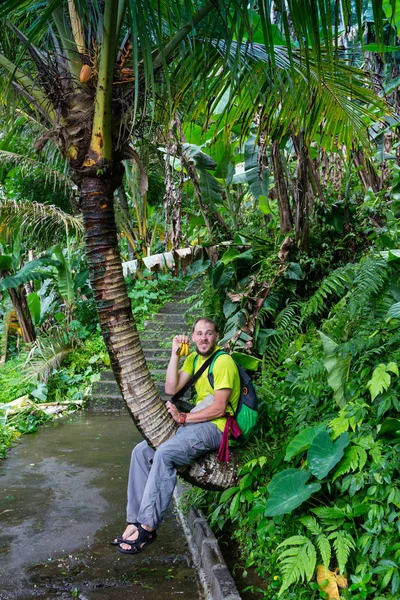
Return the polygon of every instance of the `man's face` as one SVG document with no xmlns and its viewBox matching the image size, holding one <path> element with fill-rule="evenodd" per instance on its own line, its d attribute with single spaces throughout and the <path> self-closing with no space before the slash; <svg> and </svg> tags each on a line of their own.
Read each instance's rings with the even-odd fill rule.
<svg viewBox="0 0 400 600">
<path fill-rule="evenodd" d="M 196 347 L 196 351 L 203 356 L 208 356 L 212 354 L 215 349 L 219 335 L 215 330 L 213 325 L 205 321 L 201 320 L 196 325 L 192 334 L 192 339 Z"/>
</svg>

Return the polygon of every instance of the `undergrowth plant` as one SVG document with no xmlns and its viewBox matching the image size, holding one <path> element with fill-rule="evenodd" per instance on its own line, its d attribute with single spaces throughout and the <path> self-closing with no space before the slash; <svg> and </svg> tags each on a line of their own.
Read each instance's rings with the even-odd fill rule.
<svg viewBox="0 0 400 600">
<path fill-rule="evenodd" d="M 271 316 L 263 350 L 263 367 L 258 389 L 262 409 L 260 430 L 251 447 L 242 452 L 242 464 L 238 486 L 200 498 L 200 504 L 208 513 L 214 529 L 229 531 L 239 544 L 244 572 L 253 568 L 265 581 L 262 592 L 265 599 L 339 598 L 347 600 L 394 600 L 400 598 L 400 474 L 398 457 L 400 453 L 399 383 L 400 347 L 400 251 L 366 254 L 360 261 L 332 271 L 307 300 L 290 302 Z M 316 580 L 317 569 L 326 574 Z"/>
</svg>

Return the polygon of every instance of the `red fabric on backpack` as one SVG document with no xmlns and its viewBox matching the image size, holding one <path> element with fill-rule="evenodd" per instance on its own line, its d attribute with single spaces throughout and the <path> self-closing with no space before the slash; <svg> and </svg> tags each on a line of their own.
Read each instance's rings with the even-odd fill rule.
<svg viewBox="0 0 400 600">
<path fill-rule="evenodd" d="M 231 434 L 234 439 L 237 439 L 242 433 L 235 419 L 230 415 L 228 415 L 226 421 L 225 427 L 223 433 L 218 452 L 217 459 L 223 462 L 228 462 L 230 458 L 228 440 L 229 442 L 229 434 Z"/>
</svg>

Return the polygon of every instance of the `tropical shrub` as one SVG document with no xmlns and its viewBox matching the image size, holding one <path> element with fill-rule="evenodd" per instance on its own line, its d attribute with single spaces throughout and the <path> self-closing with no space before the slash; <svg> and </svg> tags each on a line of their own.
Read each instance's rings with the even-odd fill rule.
<svg viewBox="0 0 400 600">
<path fill-rule="evenodd" d="M 398 457 L 400 450 L 399 388 L 400 252 L 393 250 L 364 256 L 360 261 L 333 270 L 307 300 L 292 302 L 271 312 L 263 349 L 262 370 L 258 390 L 262 402 L 261 427 L 257 439 L 243 452 L 239 484 L 219 495 L 214 493 L 201 500 L 201 505 L 208 511 L 212 525 L 218 530 L 228 530 L 240 546 L 243 570 L 254 569 L 265 581 L 264 598 L 338 598 L 330 593 L 341 585 L 340 597 L 354 600 L 397 599 L 400 592 L 400 477 Z"/>
</svg>

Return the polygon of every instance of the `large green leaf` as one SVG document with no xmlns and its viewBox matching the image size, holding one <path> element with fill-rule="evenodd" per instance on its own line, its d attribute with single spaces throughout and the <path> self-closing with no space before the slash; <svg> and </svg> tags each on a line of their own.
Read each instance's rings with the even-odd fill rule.
<svg viewBox="0 0 400 600">
<path fill-rule="evenodd" d="M 400 433 L 400 419 L 394 418 L 387 418 L 382 424 L 382 425 L 379 431 L 379 435 L 399 435 Z"/>
<path fill-rule="evenodd" d="M 351 441 L 347 432 L 344 433 L 333 443 L 329 435 L 326 431 L 321 431 L 314 439 L 309 449 L 307 457 L 310 471 L 319 479 L 323 479 L 329 472 L 341 459 L 344 453 L 344 450 Z"/>
<path fill-rule="evenodd" d="M 258 358 L 239 352 L 232 352 L 232 358 L 245 369 L 253 371 L 257 370 L 261 362 Z"/>
<path fill-rule="evenodd" d="M 201 194 L 202 199 L 204 203 L 213 207 L 217 204 L 221 202 L 221 193 L 222 189 L 217 179 L 210 174 L 207 170 L 203 169 L 198 169 L 199 173 L 199 183 Z"/>
<path fill-rule="evenodd" d="M 283 275 L 286 278 L 296 280 L 301 280 L 303 279 L 303 275 L 301 267 L 298 263 L 290 262 L 287 269 L 286 270 Z"/>
<path fill-rule="evenodd" d="M 265 513 L 266 516 L 275 516 L 289 513 L 299 506 L 322 488 L 319 483 L 306 484 L 311 475 L 310 471 L 304 471 L 297 469 L 287 469 L 274 476 L 267 488 L 270 495 L 267 501 Z"/>
<path fill-rule="evenodd" d="M 223 263 L 219 261 L 211 271 L 210 276 L 211 281 L 214 288 L 218 289 L 226 287 L 231 280 L 234 275 L 234 269 L 231 267 L 226 267 Z"/>
<path fill-rule="evenodd" d="M 392 362 L 387 365 L 382 363 L 377 366 L 374 370 L 371 379 L 367 383 L 367 387 L 370 391 L 371 395 L 371 399 L 373 400 L 380 394 L 388 389 L 391 384 L 391 379 L 390 372 L 391 372 L 398 376 L 399 375 L 399 371 L 396 363 Z"/>
<path fill-rule="evenodd" d="M 380 254 L 387 262 L 394 262 L 399 260 L 400 258 L 400 249 L 392 249 L 388 251 L 381 251 Z"/>
<path fill-rule="evenodd" d="M 223 311 L 224 315 L 227 319 L 240 308 L 240 303 L 236 302 L 237 303 L 231 302 L 229 298 L 226 298 L 223 307 Z"/>
<path fill-rule="evenodd" d="M 233 177 L 233 183 L 240 183 L 247 182 L 250 187 L 250 191 L 257 200 L 261 194 L 267 198 L 269 189 L 269 169 L 263 171 L 260 178 L 258 159 L 258 147 L 256 144 L 256 137 L 253 133 L 244 144 L 244 173 L 239 173 Z"/>
<path fill-rule="evenodd" d="M 237 259 L 252 260 L 253 254 L 252 249 L 249 249 L 244 252 L 241 252 L 234 248 L 230 248 L 221 256 L 221 262 L 226 265 L 233 261 Z"/>
<path fill-rule="evenodd" d="M 326 424 L 321 424 L 315 427 L 309 427 L 305 429 L 295 436 L 292 440 L 287 447 L 286 452 L 284 459 L 285 461 L 289 461 L 295 456 L 303 452 L 308 449 L 313 441 L 317 435 L 326 429 Z"/>
<path fill-rule="evenodd" d="M 393 0 L 383 0 L 382 7 L 384 11 L 387 18 L 390 22 L 396 28 L 398 36 L 400 36 L 400 7 L 398 2 L 393 2 Z M 378 50 L 381 52 L 381 49 Z"/>
<path fill-rule="evenodd" d="M 43 280 L 49 277 L 49 271 L 43 268 L 49 266 L 59 266 L 59 261 L 46 258 L 41 258 L 28 262 L 16 273 L 14 275 L 3 278 L 0 282 L 0 291 L 12 288 L 16 288 L 25 283 L 32 280 Z"/>
<path fill-rule="evenodd" d="M 345 387 L 349 374 L 351 358 L 350 356 L 343 358 L 336 353 L 337 343 L 326 335 L 319 331 L 319 334 L 323 343 L 325 355 L 324 365 L 328 373 L 328 382 L 334 391 L 334 397 L 337 404 L 341 407 L 343 407 L 345 403 Z"/>
<path fill-rule="evenodd" d="M 201 169 L 215 169 L 217 165 L 214 159 L 207 154 L 203 152 L 201 148 L 194 144 L 183 144 L 183 150 L 184 154 L 193 162 L 196 168 Z"/>
<path fill-rule="evenodd" d="M 56 246 L 54 249 L 53 253 L 57 260 L 58 260 L 57 271 L 58 289 L 60 294 L 66 303 L 70 305 L 73 301 L 74 297 L 74 286 L 72 274 L 70 266 L 68 261 L 65 257 L 60 247 Z"/>
<path fill-rule="evenodd" d="M 256 335 L 255 342 L 256 351 L 261 355 L 265 353 L 268 345 L 269 338 L 277 334 L 277 331 L 274 329 L 259 329 Z"/>
<path fill-rule="evenodd" d="M 225 265 L 227 265 L 238 257 L 239 257 L 241 253 L 237 249 L 233 248 L 229 248 L 222 256 L 220 260 Z"/>
<path fill-rule="evenodd" d="M 207 146 L 207 151 L 211 157 L 215 162 L 216 167 L 214 173 L 216 178 L 222 179 L 227 179 L 229 165 L 233 162 L 234 158 L 233 150 L 238 143 L 229 143 L 220 136 L 216 143 Z M 226 137 L 224 132 L 224 138 Z"/>
<path fill-rule="evenodd" d="M 40 321 L 41 311 L 41 301 L 39 296 L 37 292 L 33 292 L 27 295 L 28 307 L 35 327 L 39 325 Z"/>
</svg>

